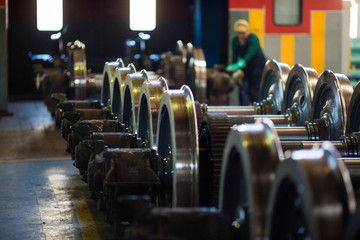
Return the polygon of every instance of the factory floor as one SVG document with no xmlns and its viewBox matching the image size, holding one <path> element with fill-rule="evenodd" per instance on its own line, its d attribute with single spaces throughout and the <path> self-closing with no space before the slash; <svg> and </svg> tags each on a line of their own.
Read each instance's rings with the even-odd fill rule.
<svg viewBox="0 0 360 240">
<path fill-rule="evenodd" d="M 9 116 L 0 116 L 0 240 L 26 239 L 119 239 L 114 236 L 111 225 L 104 221 L 105 214 L 96 210 L 96 203 L 89 196 L 86 184 L 81 181 L 77 170 L 72 164 L 71 156 L 65 152 L 66 141 L 61 138 L 60 130 L 55 128 L 54 120 L 42 101 L 25 101 L 9 102 L 8 107 Z"/>
</svg>

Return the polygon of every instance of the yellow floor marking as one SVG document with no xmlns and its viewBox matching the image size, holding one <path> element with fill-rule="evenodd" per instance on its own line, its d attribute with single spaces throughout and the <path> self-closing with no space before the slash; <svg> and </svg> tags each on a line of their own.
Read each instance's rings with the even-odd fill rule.
<svg viewBox="0 0 360 240">
<path fill-rule="evenodd" d="M 6 159 L 0 160 L 0 163 L 7 163 L 24 162 L 28 162 L 45 161 L 60 161 L 71 160 L 71 157 L 55 157 L 53 158 L 34 158 L 16 159 Z"/>
<path fill-rule="evenodd" d="M 80 230 L 82 234 L 83 240 L 100 240 L 101 238 L 99 234 L 95 223 L 91 215 L 91 213 L 88 206 L 88 201 L 93 201 L 88 199 L 84 199 L 80 200 L 74 199 L 73 202 L 80 229 Z"/>
</svg>

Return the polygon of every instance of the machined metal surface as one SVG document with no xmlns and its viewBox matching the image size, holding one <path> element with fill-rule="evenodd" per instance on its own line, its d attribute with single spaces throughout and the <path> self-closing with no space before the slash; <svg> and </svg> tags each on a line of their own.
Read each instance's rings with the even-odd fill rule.
<svg viewBox="0 0 360 240">
<path fill-rule="evenodd" d="M 135 134 L 120 132 L 95 132 L 90 134 L 87 138 L 83 140 L 76 146 L 74 151 L 75 159 L 74 166 L 78 168 L 84 180 L 87 179 L 87 172 L 88 164 L 90 160 L 92 155 L 102 153 L 100 152 L 105 151 L 105 148 L 132 148 L 141 147 L 137 138 Z"/>
<path fill-rule="evenodd" d="M 230 217 L 236 239 L 262 239 L 264 235 L 265 220 L 268 201 L 270 194 L 270 188 L 274 179 L 274 175 L 277 166 L 283 158 L 283 155 L 277 134 L 271 126 L 271 122 L 265 120 L 263 124 L 255 124 L 241 125 L 234 129 L 229 133 L 224 151 L 223 161 L 221 173 L 219 210 L 225 215 Z"/>
<path fill-rule="evenodd" d="M 104 105 L 106 107 L 110 107 L 113 95 L 114 81 L 114 77 L 115 69 L 118 67 L 124 67 L 124 65 L 123 60 L 119 58 L 115 61 L 109 62 L 105 62 L 104 68 L 103 71 L 103 83 L 101 91 L 101 101 Z"/>
<path fill-rule="evenodd" d="M 360 137 L 358 132 L 356 133 L 352 133 L 351 135 L 342 137 L 341 141 L 331 141 L 331 143 L 339 152 L 342 157 L 360 157 Z M 281 145 L 284 151 L 288 151 L 287 150 L 291 151 L 303 149 L 311 149 L 316 145 L 320 145 L 324 142 L 322 141 L 281 141 Z"/>
<path fill-rule="evenodd" d="M 70 78 L 70 84 L 74 89 L 74 99 L 85 99 L 87 96 L 87 68 L 86 63 L 85 44 L 77 40 L 72 44 L 68 45 L 67 51 L 68 51 L 69 66 Z"/>
<path fill-rule="evenodd" d="M 265 110 L 265 114 L 279 114 L 282 112 L 282 108 L 286 83 L 290 69 L 290 68 L 287 64 L 278 62 L 273 59 L 267 61 L 263 72 L 261 81 L 260 86 L 259 99 L 259 103 L 263 102 L 262 103 L 266 105 Z"/>
<path fill-rule="evenodd" d="M 189 83 L 192 90 L 195 94 L 194 98 L 202 103 L 206 103 L 207 101 L 207 81 L 206 66 L 206 62 L 204 54 L 204 53 L 202 49 L 203 48 L 193 47 L 192 52 L 193 52 L 193 56 L 188 59 L 188 67 Z"/>
<path fill-rule="evenodd" d="M 160 102 L 162 95 L 165 91 L 169 90 L 167 82 L 165 78 L 161 77 L 156 81 L 145 81 L 142 85 L 139 96 L 140 96 L 139 101 L 138 115 L 137 130 L 138 136 L 144 141 L 145 145 L 151 148 L 156 147 L 156 139 L 157 127 L 159 112 Z"/>
<path fill-rule="evenodd" d="M 159 109 L 160 115 L 158 119 L 157 136 L 157 152 L 160 156 L 161 160 L 159 164 L 159 173 L 162 184 L 163 192 L 160 198 L 160 205 L 178 207 L 192 207 L 198 205 L 198 140 L 197 142 L 198 133 L 194 100 L 190 87 L 184 86 L 178 90 L 170 90 L 165 92 L 162 96 Z"/>
<path fill-rule="evenodd" d="M 112 113 L 119 119 L 123 119 L 121 118 L 122 110 L 122 97 L 124 92 L 124 88 L 125 80 L 127 75 L 136 72 L 135 66 L 131 63 L 126 67 L 118 67 L 115 69 L 114 76 L 114 83 L 113 92 L 111 100 L 111 107 Z"/>
<path fill-rule="evenodd" d="M 228 118 L 231 124 L 236 124 L 238 125 L 248 123 L 255 123 L 262 120 L 262 119 L 266 118 L 271 120 L 275 126 L 280 127 L 287 127 L 291 126 L 296 125 L 296 123 L 293 118 L 289 115 L 228 115 Z"/>
<path fill-rule="evenodd" d="M 122 101 L 123 105 L 122 121 L 129 130 L 130 132 L 137 133 L 138 110 L 139 106 L 140 91 L 144 82 L 148 81 L 148 76 L 146 70 L 141 70 L 141 72 L 134 73 L 126 75 L 124 86 L 124 93 L 122 97 Z"/>
<path fill-rule="evenodd" d="M 355 210 L 356 204 L 349 174 L 343 162 L 335 160 L 340 156 L 331 144 L 324 144 L 320 149 L 296 151 L 292 153 L 291 158 L 286 160 L 279 165 L 271 192 L 266 227 L 266 239 L 342 239 L 344 229 L 346 220 Z"/>
<path fill-rule="evenodd" d="M 201 104 L 201 108 L 204 113 L 208 112 L 211 113 L 226 113 L 229 115 L 251 115 L 260 114 L 262 113 L 262 109 L 261 106 L 257 105 L 253 106 L 209 106 L 206 104 Z"/>
<path fill-rule="evenodd" d="M 317 82 L 319 77 L 317 73 L 314 69 L 310 68 L 306 68 L 299 64 L 295 64 L 290 71 L 286 82 L 284 98 L 282 109 L 283 114 L 288 111 L 286 110 L 290 110 L 296 113 L 296 126 L 304 125 L 306 121 L 309 121 L 310 119 L 311 106 L 314 94 L 315 88 Z"/>
<path fill-rule="evenodd" d="M 231 129 L 231 125 L 225 113 L 204 113 L 204 120 L 200 128 L 199 137 L 199 205 L 202 206 L 211 207 L 218 206 L 221 169 L 223 158 L 223 153 L 227 137 Z"/>
<path fill-rule="evenodd" d="M 320 76 L 317 84 L 315 89 L 313 102 L 312 107 L 312 114 L 311 118 L 317 121 L 321 119 L 327 127 L 327 132 L 329 140 L 339 140 L 341 136 L 345 134 L 347 119 L 347 110 L 350 104 L 350 100 L 353 93 L 353 89 L 349 80 L 346 76 L 342 74 L 334 73 L 329 70 L 325 70 Z"/>
</svg>

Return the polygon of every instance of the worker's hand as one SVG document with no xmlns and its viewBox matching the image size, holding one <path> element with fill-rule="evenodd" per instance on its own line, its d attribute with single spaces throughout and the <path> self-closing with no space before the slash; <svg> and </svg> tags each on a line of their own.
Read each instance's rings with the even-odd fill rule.
<svg viewBox="0 0 360 240">
<path fill-rule="evenodd" d="M 238 69 L 244 69 L 246 66 L 246 61 L 244 59 L 240 59 L 236 64 L 238 65 Z"/>
<path fill-rule="evenodd" d="M 225 69 L 227 72 L 234 72 L 239 69 L 237 63 L 233 63 L 233 64 L 228 65 Z"/>
<path fill-rule="evenodd" d="M 228 72 L 235 72 L 236 70 L 243 69 L 246 67 L 246 61 L 244 59 L 240 59 L 238 62 L 228 65 L 225 70 Z"/>
<path fill-rule="evenodd" d="M 232 75 L 232 79 L 237 83 L 240 85 L 242 85 L 242 81 L 244 76 L 244 74 L 243 70 L 239 69 L 240 70 L 236 70 Z"/>
</svg>

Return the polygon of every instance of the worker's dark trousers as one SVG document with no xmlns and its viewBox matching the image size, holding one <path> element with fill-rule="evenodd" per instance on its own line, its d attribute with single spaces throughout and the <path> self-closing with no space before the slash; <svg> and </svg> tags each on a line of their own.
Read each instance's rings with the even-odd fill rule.
<svg viewBox="0 0 360 240">
<path fill-rule="evenodd" d="M 250 63 L 249 63 L 244 71 L 245 75 L 243 80 L 243 84 L 239 86 L 239 99 L 240 105 L 249 105 L 249 103 L 254 103 L 252 102 L 258 101 L 260 84 L 262 74 L 264 69 L 265 63 L 265 57 L 262 55 L 258 55 L 260 56 L 255 56 Z"/>
</svg>

